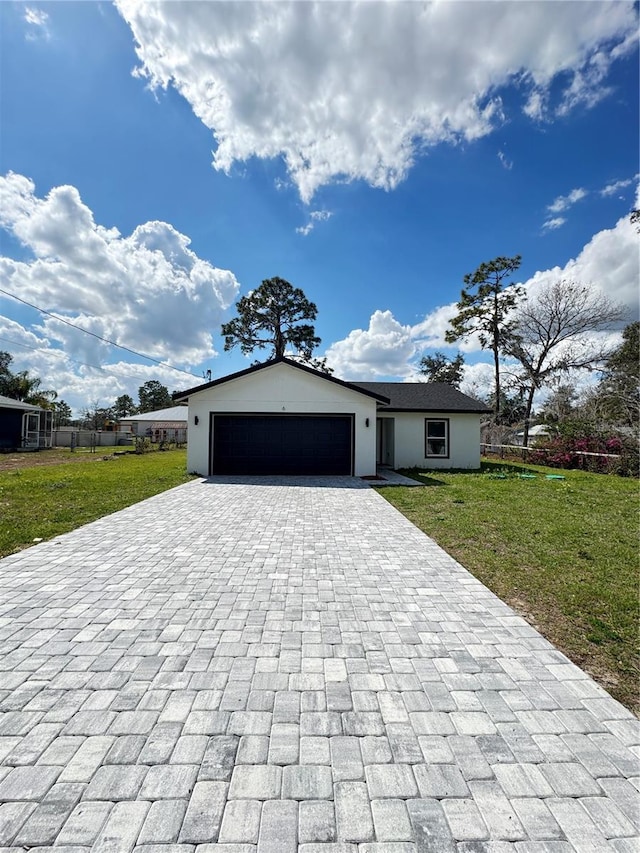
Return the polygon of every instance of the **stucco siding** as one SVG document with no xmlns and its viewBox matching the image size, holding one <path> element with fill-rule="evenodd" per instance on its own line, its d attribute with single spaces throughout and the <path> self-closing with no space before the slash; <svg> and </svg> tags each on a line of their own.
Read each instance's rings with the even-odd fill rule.
<svg viewBox="0 0 640 853">
<path fill-rule="evenodd" d="M 356 476 L 375 474 L 376 403 L 374 399 L 286 364 L 279 363 L 195 393 L 189 396 L 188 470 L 206 476 L 209 472 L 210 429 L 211 413 L 334 414 L 354 415 L 354 472 Z"/>
<path fill-rule="evenodd" d="M 440 469 L 456 468 L 467 469 L 476 469 L 480 467 L 480 415 L 471 413 L 428 413 L 397 412 L 386 414 L 379 413 L 379 417 L 393 417 L 395 422 L 394 433 L 394 468 L 414 467 Z M 449 458 L 427 457 L 425 449 L 425 422 L 426 418 L 435 419 L 447 419 L 449 423 Z"/>
</svg>

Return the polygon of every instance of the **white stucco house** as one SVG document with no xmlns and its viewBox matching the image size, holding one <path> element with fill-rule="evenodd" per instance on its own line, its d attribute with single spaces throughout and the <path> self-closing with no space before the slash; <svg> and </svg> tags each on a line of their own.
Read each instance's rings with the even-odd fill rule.
<svg viewBox="0 0 640 853">
<path fill-rule="evenodd" d="M 446 384 L 432 383 L 347 382 L 288 359 L 280 357 L 173 395 L 177 402 L 188 402 L 188 470 L 204 476 L 215 474 L 279 474 L 375 476 L 377 466 L 474 469 L 480 467 L 480 416 L 490 411 L 484 405 Z"/>
<path fill-rule="evenodd" d="M 154 411 L 120 418 L 118 422 L 118 431 L 136 436 L 148 437 L 155 441 L 166 440 L 183 442 L 186 438 L 188 411 L 187 407 L 182 405 L 175 406 Z"/>
</svg>

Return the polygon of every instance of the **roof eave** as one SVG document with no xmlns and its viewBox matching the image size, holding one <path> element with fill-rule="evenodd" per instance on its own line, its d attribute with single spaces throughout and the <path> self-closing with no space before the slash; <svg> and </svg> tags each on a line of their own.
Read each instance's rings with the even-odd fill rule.
<svg viewBox="0 0 640 853">
<path fill-rule="evenodd" d="M 229 375 L 222 377 L 173 395 L 173 399 L 177 402 L 188 401 L 189 396 L 226 383 L 261 370 L 281 363 L 285 364 L 341 386 L 362 395 L 369 397 L 385 404 L 390 402 L 388 397 L 362 388 L 352 383 L 347 382 L 290 359 L 284 357 L 266 361 Z"/>
<path fill-rule="evenodd" d="M 474 409 L 470 408 L 463 408 L 455 409 L 444 407 L 432 407 L 428 408 L 424 407 L 398 407 L 386 406 L 379 411 L 383 412 L 395 412 L 424 413 L 462 414 L 490 414 L 491 409 L 478 408 Z"/>
</svg>

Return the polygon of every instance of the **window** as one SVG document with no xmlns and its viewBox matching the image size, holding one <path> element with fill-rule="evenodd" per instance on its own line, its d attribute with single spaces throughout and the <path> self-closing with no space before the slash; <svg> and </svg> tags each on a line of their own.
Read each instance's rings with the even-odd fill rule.
<svg viewBox="0 0 640 853">
<path fill-rule="evenodd" d="M 449 419 L 425 419 L 425 432 L 426 442 L 425 455 L 427 458 L 432 457 L 449 458 Z"/>
</svg>

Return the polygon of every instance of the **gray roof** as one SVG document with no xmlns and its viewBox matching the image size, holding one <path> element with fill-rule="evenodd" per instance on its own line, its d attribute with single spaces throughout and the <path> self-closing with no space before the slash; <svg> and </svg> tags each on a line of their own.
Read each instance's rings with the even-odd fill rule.
<svg viewBox="0 0 640 853">
<path fill-rule="evenodd" d="M 477 400 L 464 394 L 452 386 L 445 383 L 421 382 L 355 382 L 351 383 L 366 390 L 389 398 L 389 405 L 383 405 L 379 406 L 380 411 L 418 411 L 482 413 L 488 413 L 490 409 Z"/>
<path fill-rule="evenodd" d="M 176 406 L 163 409 L 120 418 L 119 423 L 168 421 L 186 422 L 188 418 L 188 407 L 183 405 Z"/>
<path fill-rule="evenodd" d="M 26 403 L 0 394 L 0 408 L 12 408 L 24 411 L 42 411 L 41 407 Z"/>
</svg>

